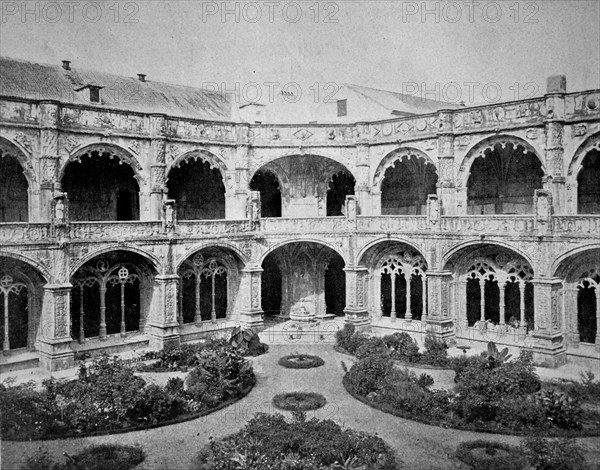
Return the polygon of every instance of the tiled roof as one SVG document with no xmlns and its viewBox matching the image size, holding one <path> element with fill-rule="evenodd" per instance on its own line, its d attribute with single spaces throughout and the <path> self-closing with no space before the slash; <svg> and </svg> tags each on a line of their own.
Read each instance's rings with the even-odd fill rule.
<svg viewBox="0 0 600 470">
<path fill-rule="evenodd" d="M 0 96 L 7 96 L 40 100 L 44 99 L 60 101 L 64 103 L 103 107 L 145 113 L 145 114 L 160 113 L 183 118 L 224 121 L 232 121 L 232 101 L 222 94 L 191 87 L 147 80 L 143 82 L 136 78 L 120 76 L 102 72 L 79 69 L 74 65 L 71 70 L 65 70 L 61 65 L 39 64 L 0 56 Z M 84 92 L 78 91 L 87 85 L 102 86 L 101 103 L 90 103 Z"/>
<path fill-rule="evenodd" d="M 392 112 L 394 111 L 402 113 L 413 114 L 424 114 L 433 113 L 442 109 L 453 109 L 462 108 L 457 104 L 434 100 L 415 95 L 411 95 L 352 84 L 345 84 L 346 87 L 360 94 L 373 101 Z"/>
</svg>

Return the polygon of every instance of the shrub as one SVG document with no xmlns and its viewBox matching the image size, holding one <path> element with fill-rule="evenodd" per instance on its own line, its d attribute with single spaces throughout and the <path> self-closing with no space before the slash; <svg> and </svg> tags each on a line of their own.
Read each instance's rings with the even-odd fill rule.
<svg viewBox="0 0 600 470">
<path fill-rule="evenodd" d="M 315 410 L 324 406 L 327 402 L 324 396 L 320 394 L 308 392 L 290 392 L 275 395 L 273 399 L 273 405 L 277 408 L 289 411 L 299 410 L 304 411 Z"/>
<path fill-rule="evenodd" d="M 236 327 L 232 330 L 229 342 L 229 344 L 241 354 L 244 356 L 257 356 L 263 354 L 268 350 L 268 346 L 260 341 L 258 333 L 251 328 L 243 329 L 240 327 Z"/>
<path fill-rule="evenodd" d="M 304 354 L 294 354 L 292 355 L 285 356 L 279 359 L 278 364 L 286 368 L 297 369 L 303 369 L 314 368 L 322 366 L 325 362 L 321 358 L 317 356 Z"/>
<path fill-rule="evenodd" d="M 388 470 L 397 468 L 392 453 L 381 438 L 360 432 L 344 429 L 334 422 L 329 420 L 320 421 L 316 419 L 307 420 L 300 412 L 298 418 L 288 422 L 280 415 L 269 415 L 260 413 L 254 416 L 241 431 L 224 439 L 212 442 L 200 452 L 193 468 L 200 470 L 231 470 L 243 468 L 247 470 L 262 470 L 269 468 L 280 470 L 319 470 L 345 468 L 340 467 L 340 462 L 347 464 L 346 468 Z"/>
<path fill-rule="evenodd" d="M 519 452 L 519 450 L 508 445 L 493 441 L 479 440 L 462 442 L 457 448 L 455 455 L 461 461 L 469 465 L 475 470 L 517 470 L 525 468 L 527 464 L 526 460 Z"/>
<path fill-rule="evenodd" d="M 348 340 L 354 335 L 355 331 L 355 326 L 350 323 L 345 323 L 342 329 L 337 331 L 335 336 L 336 338 L 336 342 L 337 346 L 345 350 L 348 350 L 347 344 Z"/>
<path fill-rule="evenodd" d="M 145 455 L 142 449 L 136 446 L 129 446 L 110 444 L 102 444 L 89 447 L 75 455 L 71 456 L 65 454 L 68 460 L 63 464 L 55 462 L 50 456 L 47 450 L 41 449 L 33 456 L 28 458 L 25 464 L 20 468 L 23 470 L 129 470 L 137 466 L 145 459 Z"/>
<path fill-rule="evenodd" d="M 441 367 L 446 367 L 449 363 L 448 355 L 447 351 L 448 347 L 445 341 L 436 338 L 433 332 L 429 331 L 427 332 L 424 342 L 424 346 L 425 350 L 421 358 L 421 362 L 434 366 Z"/>
<path fill-rule="evenodd" d="M 167 389 L 154 384 L 151 384 L 140 391 L 136 399 L 128 410 L 127 417 L 132 420 L 137 422 L 157 424 L 162 421 L 172 420 L 179 415 L 188 411 L 185 400 L 180 396 L 170 393 Z"/>
<path fill-rule="evenodd" d="M 251 365 L 239 354 L 230 348 L 222 350 L 201 350 L 197 355 L 197 365 L 188 375 L 186 379 L 187 391 L 193 399 L 205 407 L 210 408 L 230 398 L 237 396 L 255 380 Z"/>
<path fill-rule="evenodd" d="M 579 401 L 570 397 L 566 394 L 555 390 L 545 390 L 537 393 L 534 398 L 536 402 L 544 411 L 548 420 L 558 427 L 565 429 L 581 429 L 582 425 L 580 421 L 582 410 Z"/>
<path fill-rule="evenodd" d="M 365 396 L 372 392 L 376 392 L 388 381 L 388 377 L 393 369 L 393 362 L 389 355 L 372 355 L 358 361 L 352 366 L 348 373 L 348 379 L 358 394 Z"/>
<path fill-rule="evenodd" d="M 377 337 L 371 337 L 360 345 L 355 352 L 355 356 L 359 359 L 361 359 L 374 354 L 387 354 L 388 350 L 384 342 L 381 338 Z"/>
<path fill-rule="evenodd" d="M 499 402 L 498 405 L 496 420 L 504 427 L 515 430 L 523 430 L 530 429 L 538 432 L 544 430 L 550 424 L 546 416 L 544 409 L 531 397 L 524 399 L 517 399 L 507 398 Z"/>
<path fill-rule="evenodd" d="M 388 349 L 391 350 L 393 358 L 405 362 L 419 362 L 420 357 L 419 348 L 415 340 L 408 334 L 404 332 L 398 332 L 391 335 L 387 335 L 382 338 Z"/>
<path fill-rule="evenodd" d="M 495 419 L 506 397 L 516 400 L 522 399 L 526 396 L 539 390 L 540 384 L 539 377 L 535 374 L 531 352 L 522 351 L 518 359 L 497 366 L 487 361 L 469 361 L 464 368 L 458 380 L 456 389 L 457 393 L 457 398 L 456 402 L 457 410 L 467 422 L 478 421 L 490 421 Z"/>
<path fill-rule="evenodd" d="M 584 470 L 587 466 L 584 458 L 583 451 L 574 440 L 564 438 L 558 439 L 548 439 L 536 437 L 532 437 L 522 440 L 521 445 L 521 450 L 528 460 L 533 469 L 538 470 Z"/>
<path fill-rule="evenodd" d="M 598 404 L 600 403 L 600 381 L 595 380 L 595 375 L 589 370 L 581 374 L 581 381 L 579 382 L 571 380 L 561 379 L 554 379 L 547 384 L 547 386 L 568 394 L 570 396 L 582 402 L 588 402 Z"/>
<path fill-rule="evenodd" d="M 355 334 L 349 338 L 346 342 L 346 351 L 351 354 L 355 355 L 357 350 L 364 344 L 370 341 L 370 337 L 363 334 Z"/>
</svg>

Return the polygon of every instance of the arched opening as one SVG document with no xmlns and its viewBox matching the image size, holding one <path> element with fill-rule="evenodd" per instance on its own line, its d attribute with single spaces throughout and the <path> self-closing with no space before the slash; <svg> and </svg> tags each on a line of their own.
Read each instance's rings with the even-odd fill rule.
<svg viewBox="0 0 600 470">
<path fill-rule="evenodd" d="M 600 342 L 600 249 L 588 249 L 574 254 L 564 259 L 556 269 L 555 276 L 563 279 L 561 292 L 564 306 L 564 314 L 566 322 L 566 329 L 570 334 L 570 338 L 573 343 L 593 344 L 597 347 Z"/>
<path fill-rule="evenodd" d="M 577 206 L 579 214 L 600 214 L 600 150 L 594 149 L 587 153 L 582 163 L 582 167 L 577 176 Z"/>
<path fill-rule="evenodd" d="M 381 187 L 381 215 L 419 215 L 426 214 L 427 195 L 436 193 L 437 174 L 434 166 L 424 159 L 415 155 L 411 155 L 402 157 L 386 170 Z"/>
<path fill-rule="evenodd" d="M 251 184 L 251 188 L 258 188 L 267 200 L 281 201 L 281 216 L 288 218 L 305 218 L 320 217 L 328 215 L 340 215 L 346 194 L 350 194 L 352 176 L 346 167 L 331 159 L 316 155 L 295 155 L 282 157 L 268 163 L 261 167 L 255 175 L 256 179 L 256 187 Z M 273 190 L 277 181 L 280 196 Z M 268 177 L 269 184 L 265 173 L 273 175 Z M 262 181 L 263 189 L 257 184 Z M 339 175 L 333 182 L 334 175 Z M 265 186 L 272 188 L 268 191 Z M 279 181 L 284 183 L 279 185 Z"/>
<path fill-rule="evenodd" d="M 533 319 L 534 302 L 532 281 L 534 274 L 530 265 L 522 256 L 504 247 L 488 244 L 481 244 L 466 247 L 456 252 L 448 262 L 446 268 L 454 273 L 452 288 L 454 293 L 453 308 L 456 319 L 465 326 L 471 327 L 481 323 L 489 325 L 501 325 L 504 332 L 508 326 L 516 329 L 520 328 L 525 332 L 534 328 Z"/>
<path fill-rule="evenodd" d="M 107 151 L 92 151 L 83 155 L 76 160 L 69 163 L 65 169 L 62 181 L 62 188 L 69 196 L 69 217 L 75 221 L 94 221 L 139 220 L 139 186 L 132 168 L 115 155 Z"/>
<path fill-rule="evenodd" d="M 6 257 L 0 257 L 0 339 L 2 343 L 2 351 L 7 351 L 25 348 L 33 349 L 36 338 L 36 332 L 42 308 L 43 288 L 45 281 L 38 271 L 29 265 L 21 261 Z"/>
<path fill-rule="evenodd" d="M 276 256 L 267 256 L 262 265 L 263 271 L 261 281 L 261 292 L 262 306 L 265 316 L 269 316 L 280 315 L 280 313 L 282 302 L 282 274 Z"/>
<path fill-rule="evenodd" d="M 0 146 L 0 222 L 28 222 L 28 183 L 23 171 L 23 169 L 17 158 L 11 155 L 4 149 Z"/>
<path fill-rule="evenodd" d="M 254 175 L 250 183 L 250 189 L 253 191 L 259 191 L 261 199 L 261 217 L 281 217 L 281 192 L 279 186 L 279 182 L 276 176 L 271 171 L 257 171 Z"/>
<path fill-rule="evenodd" d="M 424 312 L 426 289 L 426 264 L 424 259 L 417 253 L 409 249 L 402 248 L 384 252 L 376 266 L 375 276 L 379 278 L 380 294 L 381 317 L 412 319 L 420 320 L 427 312 Z"/>
<path fill-rule="evenodd" d="M 577 309 L 577 329 L 579 333 L 579 341 L 586 343 L 595 343 L 596 339 L 598 326 L 596 321 L 597 311 L 598 284 L 600 279 L 594 282 L 590 279 L 582 279 L 578 286 Z"/>
<path fill-rule="evenodd" d="M 482 155 L 473 161 L 467 183 L 467 210 L 469 215 L 498 214 L 528 214 L 533 212 L 533 199 L 535 190 L 542 188 L 543 169 L 540 161 L 534 153 L 528 151 L 524 146 L 512 143 L 499 142 L 484 151 Z"/>
<path fill-rule="evenodd" d="M 194 323 L 199 324 L 204 321 L 214 321 L 226 318 L 231 314 L 239 286 L 239 272 L 241 268 L 241 262 L 235 254 L 227 249 L 215 247 L 207 247 L 188 257 L 181 265 L 178 272 L 180 279 L 180 297 L 179 320 L 180 324 Z"/>
<path fill-rule="evenodd" d="M 85 263 L 71 278 L 72 287 L 71 296 L 71 336 L 81 342 L 88 338 L 97 337 L 104 341 L 109 335 L 126 336 L 132 332 L 143 331 L 152 301 L 155 270 L 147 260 L 140 255 L 127 251 L 118 250 L 100 255 Z"/>
<path fill-rule="evenodd" d="M 345 274 L 343 270 L 345 263 L 339 254 L 330 248 L 316 243 L 308 242 L 298 242 L 284 245 L 269 253 L 262 263 L 263 272 L 262 277 L 263 310 L 274 313 L 278 311 L 281 316 L 287 317 L 291 314 L 303 309 L 310 314 L 319 317 L 329 314 L 342 315 L 345 307 Z M 280 299 L 280 304 L 276 305 L 277 299 Z"/>
<path fill-rule="evenodd" d="M 198 220 L 225 219 L 225 188 L 222 175 L 218 168 L 212 168 L 209 162 L 199 159 L 188 159 L 171 169 L 168 175 L 167 185 L 169 198 L 177 200 L 177 216 L 179 220 Z"/>
<path fill-rule="evenodd" d="M 342 171 L 333 175 L 333 176 L 329 184 L 329 188 L 327 192 L 327 205 L 326 216 L 340 216 L 344 215 L 346 196 L 355 194 L 355 179 L 348 171 Z"/>
<path fill-rule="evenodd" d="M 343 259 L 339 256 L 333 256 L 330 260 L 325 271 L 325 282 L 324 286 L 325 290 L 325 296 L 326 312 L 329 314 L 333 314 L 336 316 L 344 316 L 346 288 L 344 266 Z"/>
</svg>

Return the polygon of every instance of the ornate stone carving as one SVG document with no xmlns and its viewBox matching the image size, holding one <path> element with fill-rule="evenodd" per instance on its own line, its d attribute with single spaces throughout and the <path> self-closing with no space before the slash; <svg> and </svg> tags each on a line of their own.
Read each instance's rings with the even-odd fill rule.
<svg viewBox="0 0 600 470">
<path fill-rule="evenodd" d="M 133 140 L 129 143 L 128 147 L 134 154 L 139 155 L 140 151 L 140 144 L 138 140 Z"/>
<path fill-rule="evenodd" d="M 572 138 L 585 136 L 588 130 L 588 126 L 585 122 L 581 124 L 577 124 L 572 126 L 572 130 L 571 134 Z"/>
<path fill-rule="evenodd" d="M 58 294 L 54 294 L 55 306 L 54 312 L 55 318 L 55 338 L 62 338 L 68 336 L 68 322 L 67 299 L 67 295 L 62 293 Z"/>
<path fill-rule="evenodd" d="M 73 136 L 68 136 L 65 140 L 64 146 L 68 153 L 71 154 L 74 149 L 80 145 L 80 143 L 78 139 Z"/>
<path fill-rule="evenodd" d="M 15 136 L 15 141 L 19 143 L 27 152 L 31 154 L 32 152 L 32 145 L 30 140 L 28 136 L 22 132 L 17 132 Z"/>
</svg>

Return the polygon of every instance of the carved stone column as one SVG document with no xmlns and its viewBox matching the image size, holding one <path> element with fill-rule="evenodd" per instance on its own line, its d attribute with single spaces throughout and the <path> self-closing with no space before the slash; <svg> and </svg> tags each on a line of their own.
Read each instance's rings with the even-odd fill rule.
<svg viewBox="0 0 600 470">
<path fill-rule="evenodd" d="M 166 116 L 161 114 L 155 114 L 150 116 L 150 129 L 151 133 L 150 152 L 151 181 L 150 188 L 150 220 L 160 220 L 161 216 L 163 195 L 167 193 L 166 182 L 166 166 L 165 162 L 166 142 L 165 136 Z"/>
<path fill-rule="evenodd" d="M 244 327 L 259 328 L 263 326 L 264 322 L 261 298 L 261 284 L 263 268 L 256 266 L 251 267 L 246 267 L 241 271 L 241 275 L 239 295 L 241 295 L 242 303 L 239 320 Z"/>
<path fill-rule="evenodd" d="M 450 343 L 454 342 L 454 328 L 453 321 L 449 313 L 449 307 L 450 299 L 449 290 L 452 273 L 449 271 L 427 271 L 428 297 L 428 314 L 426 322 L 428 330 L 433 331 L 436 336 L 445 340 Z"/>
<path fill-rule="evenodd" d="M 373 196 L 372 196 L 370 191 L 371 185 L 370 178 L 369 149 L 368 145 L 360 144 L 356 147 L 357 155 L 356 178 L 355 193 L 358 204 L 359 212 L 362 214 L 369 215 L 374 214 L 371 200 Z"/>
<path fill-rule="evenodd" d="M 566 362 L 566 358 L 564 340 L 564 335 L 561 328 L 560 295 L 562 287 L 562 281 L 557 278 L 533 278 L 532 282 L 534 289 L 535 308 L 534 315 L 534 322 L 535 328 L 531 334 L 534 340 L 533 345 L 534 359 L 537 364 L 548 367 L 556 367 Z"/>
<path fill-rule="evenodd" d="M 40 146 L 41 154 L 40 167 L 41 173 L 39 202 L 31 200 L 30 205 L 33 203 L 39 207 L 33 207 L 29 214 L 35 216 L 29 220 L 36 220 L 43 222 L 49 222 L 51 217 L 51 208 L 54 190 L 60 190 L 58 171 L 60 165 L 59 148 L 59 140 L 58 123 L 59 107 L 58 103 L 52 102 L 40 102 Z"/>
<path fill-rule="evenodd" d="M 371 322 L 368 309 L 369 301 L 368 297 L 369 287 L 369 272 L 366 267 L 358 266 L 348 267 L 343 269 L 346 274 L 346 305 L 344 309 L 345 317 L 345 322 L 354 324 L 358 328 L 364 329 L 369 326 Z"/>
<path fill-rule="evenodd" d="M 152 348 L 161 349 L 168 345 L 178 345 L 180 341 L 178 318 L 178 298 L 179 276 L 172 274 L 156 275 L 153 293 L 153 297 L 152 310 L 145 329 L 150 339 L 150 345 Z"/>
<path fill-rule="evenodd" d="M 54 371 L 72 367 L 74 362 L 73 352 L 71 348 L 70 323 L 70 300 L 71 284 L 46 284 L 44 288 L 44 293 L 41 318 L 38 333 L 38 340 L 37 347 L 39 351 L 40 367 L 49 371 Z"/>
<path fill-rule="evenodd" d="M 454 142 L 452 112 L 445 110 L 439 111 L 439 119 L 440 125 L 438 131 L 439 176 L 438 185 L 438 193 L 441 209 L 441 213 L 445 215 L 452 215 L 456 214 L 456 179 L 458 175 L 455 170 L 454 153 Z"/>
<path fill-rule="evenodd" d="M 547 110 L 545 128 L 546 145 L 545 164 L 548 174 L 544 181 L 544 189 L 552 192 L 554 208 L 557 214 L 564 214 L 566 205 L 564 150 L 563 143 L 564 132 L 565 110 L 566 77 L 562 75 L 550 76 L 547 81 L 546 108 Z"/>
<path fill-rule="evenodd" d="M 248 196 L 249 184 L 247 166 L 247 162 L 249 150 L 249 146 L 244 144 L 235 146 L 234 167 L 226 171 L 224 184 L 226 189 L 225 200 L 225 209 L 226 219 L 233 220 L 241 220 L 246 218 L 246 201 Z"/>
</svg>

